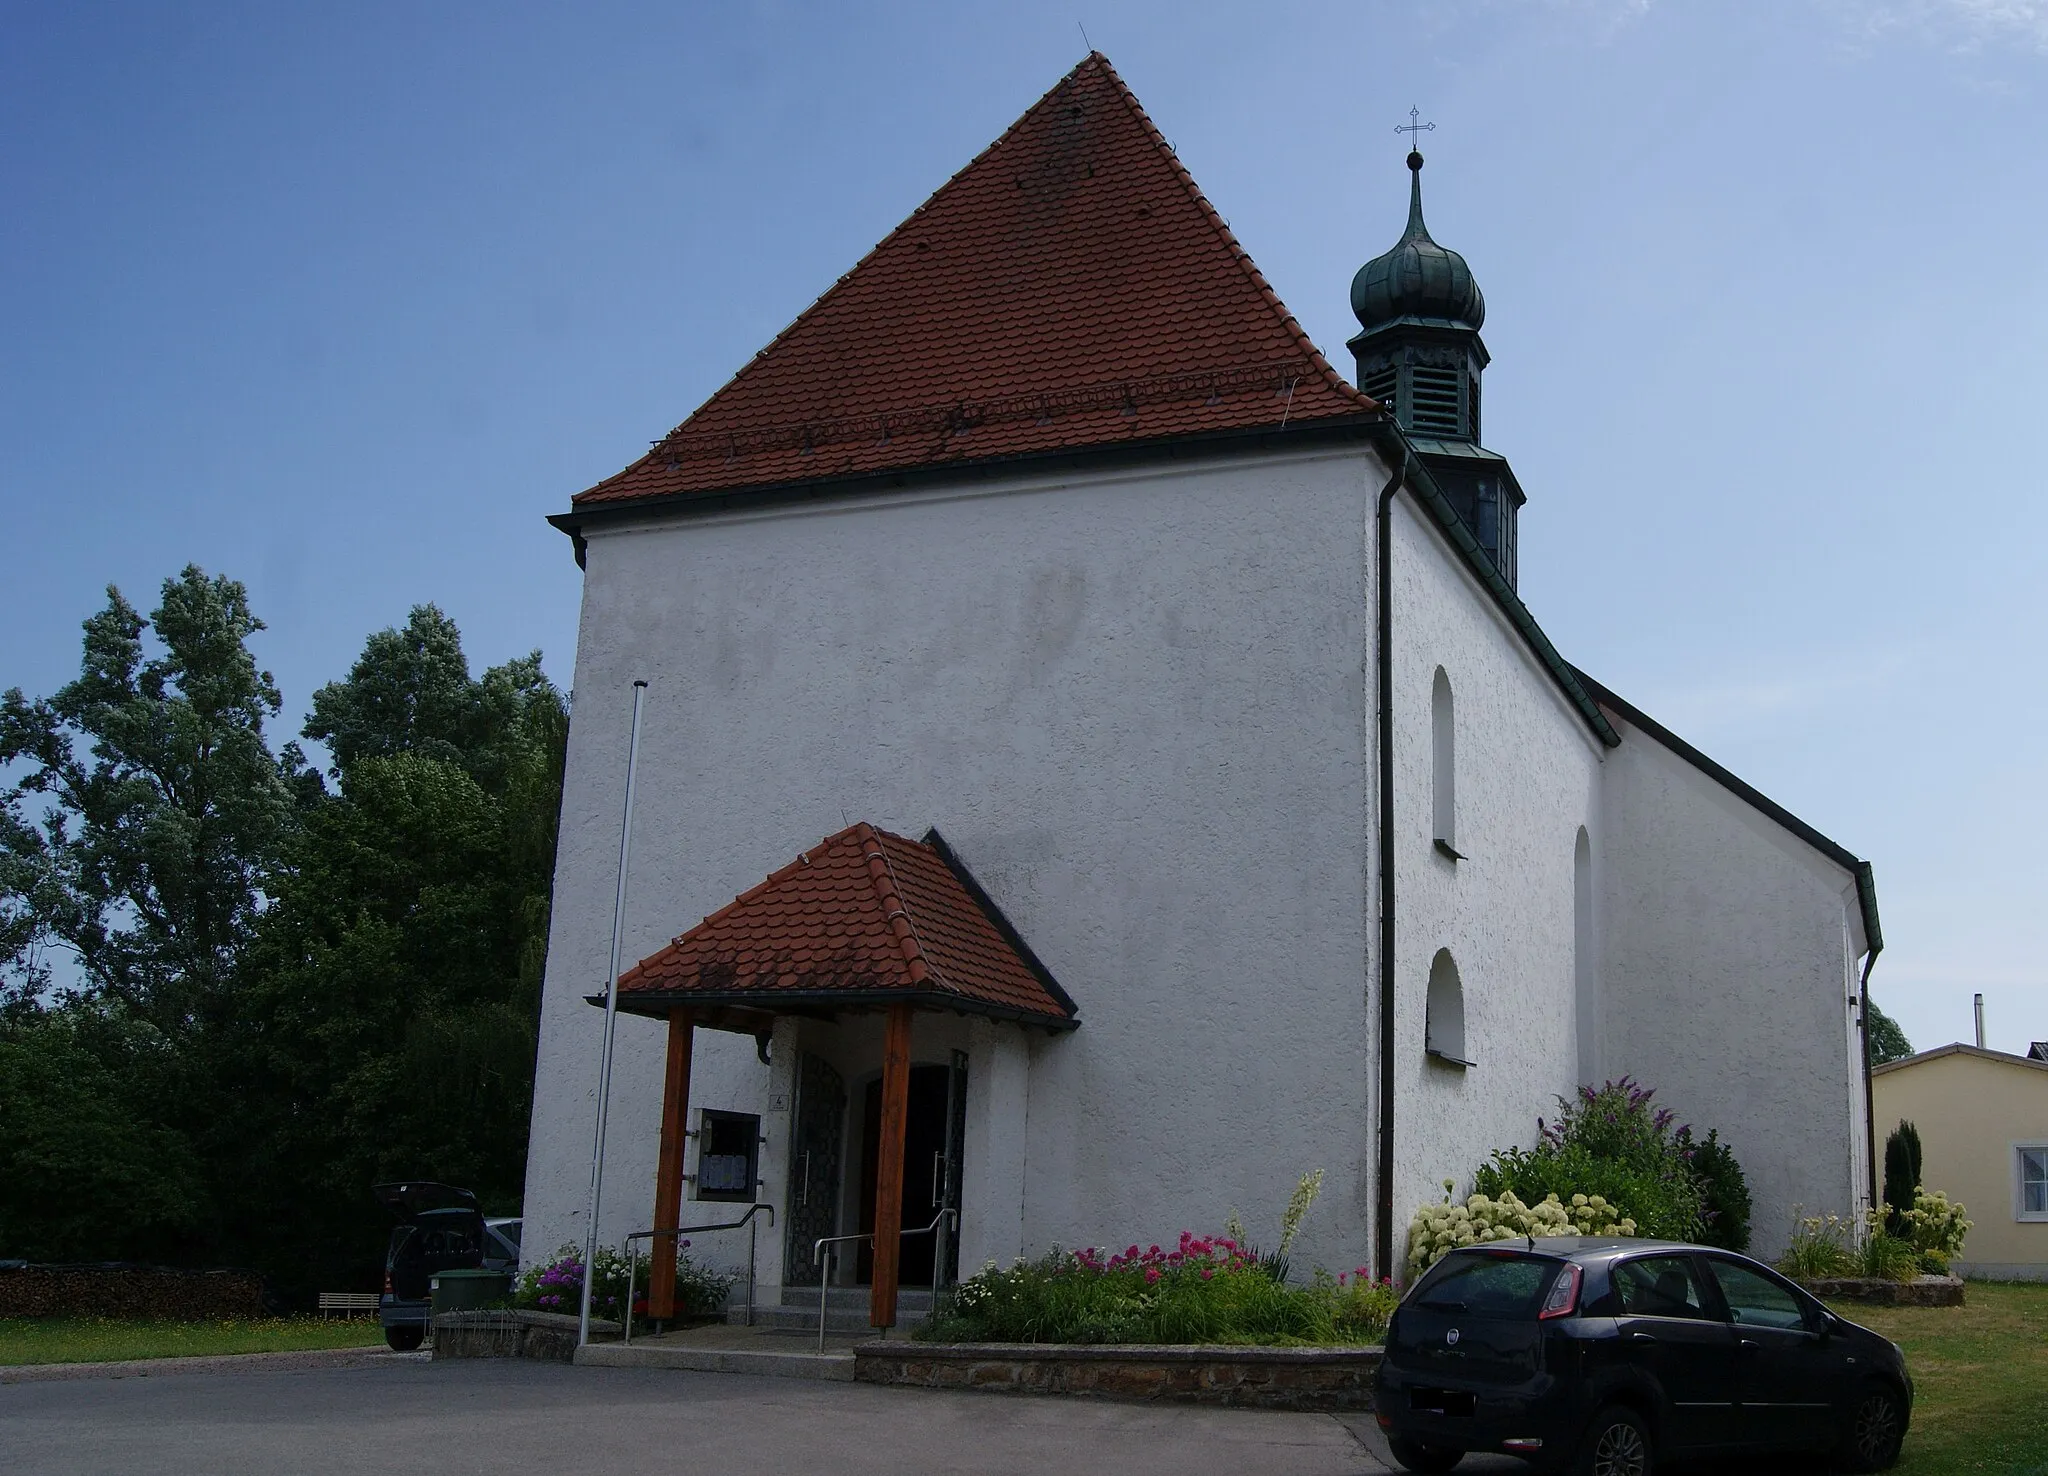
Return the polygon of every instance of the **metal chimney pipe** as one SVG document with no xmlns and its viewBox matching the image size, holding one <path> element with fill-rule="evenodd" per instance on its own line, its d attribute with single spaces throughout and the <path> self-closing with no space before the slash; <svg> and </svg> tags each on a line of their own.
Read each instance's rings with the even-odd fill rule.
<svg viewBox="0 0 2048 1476">
<path fill-rule="evenodd" d="M 1974 995 L 1975 1043 L 1978 1049 L 1985 1049 L 1984 996 L 1981 992 Z"/>
</svg>

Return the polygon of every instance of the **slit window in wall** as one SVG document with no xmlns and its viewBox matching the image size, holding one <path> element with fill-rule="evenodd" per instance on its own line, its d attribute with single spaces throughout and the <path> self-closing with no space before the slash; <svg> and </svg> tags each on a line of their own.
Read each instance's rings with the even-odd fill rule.
<svg viewBox="0 0 2048 1476">
<path fill-rule="evenodd" d="M 1435 672 L 1432 695 L 1432 814 L 1433 840 L 1436 851 L 1455 861 L 1463 858 L 1456 846 L 1456 782 L 1454 701 L 1447 673 L 1440 666 Z"/>
<path fill-rule="evenodd" d="M 1462 984 L 1457 966 L 1448 949 L 1440 949 L 1432 962 L 1426 1001 L 1425 1048 L 1428 1056 L 1459 1066 L 1474 1065 L 1467 1048 Z"/>
<path fill-rule="evenodd" d="M 705 1108 L 702 1113 L 695 1197 L 700 1200 L 751 1202 L 755 1195 L 760 1137 L 760 1117 Z"/>
<path fill-rule="evenodd" d="M 1600 1081 L 1598 1029 L 1599 1018 L 1593 916 L 1593 876 L 1589 832 L 1583 826 L 1578 829 L 1574 849 L 1574 983 L 1578 1060 L 1577 1080 L 1586 1086 Z"/>
</svg>

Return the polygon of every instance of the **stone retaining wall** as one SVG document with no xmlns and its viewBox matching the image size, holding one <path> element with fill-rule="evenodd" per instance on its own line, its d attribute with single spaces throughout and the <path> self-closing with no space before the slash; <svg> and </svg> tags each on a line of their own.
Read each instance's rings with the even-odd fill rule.
<svg viewBox="0 0 2048 1476">
<path fill-rule="evenodd" d="M 1371 1407 L 1372 1381 L 1382 1355 L 1380 1347 L 1257 1348 L 1213 1345 L 1107 1345 L 943 1344 L 888 1340 L 863 1343 L 855 1348 L 855 1379 L 871 1383 L 1026 1394 L 1050 1394 L 1307 1411 L 1365 1410 Z"/>
<path fill-rule="evenodd" d="M 441 1313 L 433 1318 L 433 1353 L 434 1359 L 519 1357 L 547 1361 L 572 1362 L 576 1350 L 579 1324 L 577 1317 L 533 1311 L 486 1310 Z M 617 1322 L 592 1318 L 592 1334 L 615 1336 L 621 1331 Z"/>
<path fill-rule="evenodd" d="M 1800 1285 L 1818 1298 L 1880 1305 L 1906 1305 L 1940 1307 L 1964 1305 L 1964 1282 L 1956 1276 L 1922 1276 L 1906 1282 L 1864 1278 L 1843 1278 L 1800 1281 Z"/>
<path fill-rule="evenodd" d="M 123 1264 L 43 1264 L 0 1262 L 0 1318 L 95 1317 L 114 1319 L 188 1320 L 253 1319 L 274 1314 L 266 1304 L 262 1277 L 257 1272 L 238 1270 L 199 1271 Z"/>
</svg>

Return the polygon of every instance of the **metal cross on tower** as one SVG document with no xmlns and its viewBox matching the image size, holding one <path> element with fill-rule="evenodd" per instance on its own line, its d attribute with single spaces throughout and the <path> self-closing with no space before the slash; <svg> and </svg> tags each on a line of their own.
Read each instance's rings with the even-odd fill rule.
<svg viewBox="0 0 2048 1476">
<path fill-rule="evenodd" d="M 1395 130 L 1397 134 L 1404 133 L 1417 134 L 1424 131 L 1433 131 L 1436 127 L 1434 122 L 1423 124 L 1419 122 L 1419 107 L 1411 107 L 1411 125 L 1396 125 Z M 1411 141 L 1411 153 L 1413 150 L 1413 144 L 1419 142 L 1419 138 Z"/>
</svg>

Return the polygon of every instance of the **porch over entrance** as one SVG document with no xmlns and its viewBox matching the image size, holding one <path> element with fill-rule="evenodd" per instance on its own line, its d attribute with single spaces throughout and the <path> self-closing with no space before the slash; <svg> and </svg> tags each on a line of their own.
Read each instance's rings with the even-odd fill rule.
<svg viewBox="0 0 2048 1476">
<path fill-rule="evenodd" d="M 833 1021 L 869 1013 L 883 1016 L 881 1072 L 863 1105 L 862 1158 L 873 1170 L 863 1181 L 861 1219 L 872 1226 L 869 1313 L 874 1327 L 894 1326 L 906 1251 L 906 1203 L 960 1209 L 959 1122 L 964 1085 L 958 1053 L 951 1071 L 911 1068 L 915 1013 L 965 1014 L 1063 1033 L 1078 1027 L 1077 1008 L 935 830 L 917 842 L 861 822 L 833 835 L 621 975 L 618 1009 L 669 1022 L 653 1221 L 658 1236 L 679 1226 L 694 1032 L 699 1027 L 754 1035 L 764 1053 L 778 1017 Z M 845 1108 L 843 1086 L 829 1069 L 801 1077 L 795 1124 L 799 1134 L 831 1086 Z M 661 1320 L 674 1314 L 674 1257 L 654 1256 L 648 1315 Z M 908 1268 L 921 1279 L 939 1280 L 937 1262 Z M 907 1165 L 906 1141 L 915 1132 L 919 1150 Z M 715 1155 L 700 1143 L 699 1175 Z M 791 1228 L 792 1249 L 814 1224 Z"/>
</svg>

